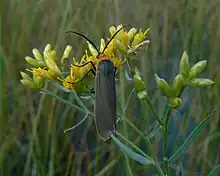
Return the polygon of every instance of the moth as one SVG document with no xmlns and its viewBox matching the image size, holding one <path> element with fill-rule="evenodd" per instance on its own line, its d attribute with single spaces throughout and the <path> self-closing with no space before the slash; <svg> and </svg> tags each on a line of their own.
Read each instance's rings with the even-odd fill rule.
<svg viewBox="0 0 220 176">
<path fill-rule="evenodd" d="M 91 72 L 95 75 L 95 104 L 94 108 L 95 116 L 95 122 L 98 133 L 103 140 L 108 140 L 111 136 L 112 133 L 115 133 L 116 127 L 116 91 L 115 82 L 116 68 L 115 68 L 113 63 L 104 53 L 110 43 L 119 32 L 128 25 L 126 25 L 115 32 L 115 33 L 109 40 L 105 46 L 102 52 L 100 52 L 96 46 L 89 38 L 82 34 L 74 31 L 69 31 L 66 33 L 73 33 L 78 35 L 82 37 L 88 41 L 95 49 L 98 53 L 97 58 L 98 60 L 102 56 L 102 60 L 99 61 L 97 67 L 95 67 L 95 64 L 91 61 L 85 63 L 81 65 L 73 65 L 77 67 L 82 67 L 88 64 L 92 64 L 92 68 L 86 72 L 84 76 L 79 80 L 73 83 L 69 82 L 72 84 L 76 84 L 79 82 L 87 75 Z"/>
</svg>

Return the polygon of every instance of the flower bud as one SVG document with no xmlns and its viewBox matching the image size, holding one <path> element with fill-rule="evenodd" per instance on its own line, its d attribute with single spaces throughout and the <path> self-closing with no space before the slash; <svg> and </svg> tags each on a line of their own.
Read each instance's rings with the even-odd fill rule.
<svg viewBox="0 0 220 176">
<path fill-rule="evenodd" d="M 50 58 L 57 63 L 58 59 L 57 60 L 57 55 L 55 50 L 52 50 L 50 53 Z"/>
<path fill-rule="evenodd" d="M 26 87 L 33 89 L 37 89 L 37 86 L 33 80 L 31 80 L 23 79 L 19 81 Z"/>
<path fill-rule="evenodd" d="M 115 41 L 116 49 L 120 52 L 125 55 L 127 55 L 128 51 L 128 50 L 124 44 L 118 40 L 116 39 Z"/>
<path fill-rule="evenodd" d="M 134 47 L 139 44 L 144 40 L 145 36 L 143 32 L 142 31 L 141 29 L 139 32 L 140 33 L 138 33 L 135 35 L 131 45 L 131 47 Z"/>
<path fill-rule="evenodd" d="M 90 42 L 87 42 L 89 49 L 92 55 L 96 57 L 98 54 L 98 52 Z"/>
<path fill-rule="evenodd" d="M 123 27 L 123 25 L 121 24 L 117 26 L 117 31 Z"/>
<path fill-rule="evenodd" d="M 127 35 L 128 35 L 129 40 L 131 40 L 134 36 L 136 34 L 137 30 L 136 28 L 131 28 L 128 33 Z"/>
<path fill-rule="evenodd" d="M 203 78 L 195 78 L 189 81 L 191 82 L 189 84 L 193 87 L 205 87 L 213 85 L 214 83 L 212 80 Z"/>
<path fill-rule="evenodd" d="M 168 98 L 175 97 L 175 93 L 173 89 L 165 80 L 160 78 L 155 74 L 155 78 L 159 89 L 160 89 L 161 93 Z"/>
<path fill-rule="evenodd" d="M 64 65 L 65 63 L 65 62 L 71 53 L 72 49 L 72 47 L 68 45 L 67 45 L 65 49 L 61 60 L 61 64 Z"/>
<path fill-rule="evenodd" d="M 62 75 L 61 71 L 53 59 L 47 55 L 45 55 L 46 57 L 45 58 L 45 62 L 48 68 L 53 72 L 54 72 L 54 77 L 56 74 L 56 78 L 57 77 Z"/>
<path fill-rule="evenodd" d="M 51 45 L 49 44 L 47 44 L 44 50 L 43 54 L 45 54 L 45 52 L 50 52 L 51 50 Z"/>
<path fill-rule="evenodd" d="M 137 93 L 141 92 L 145 90 L 145 87 L 144 82 L 137 72 L 136 71 L 136 75 L 135 73 L 133 77 L 133 82 L 135 89 Z"/>
<path fill-rule="evenodd" d="M 33 79 L 38 89 L 41 89 L 44 85 L 44 78 L 43 78 L 40 76 L 33 75 Z"/>
<path fill-rule="evenodd" d="M 126 47 L 130 45 L 129 36 L 128 38 L 127 32 L 126 32 L 122 30 L 120 33 L 120 35 L 118 35 L 118 38 L 122 44 Z"/>
<path fill-rule="evenodd" d="M 182 102 L 182 100 L 181 99 L 176 97 L 177 98 L 173 98 L 169 99 L 169 106 L 174 109 L 175 109 L 181 106 Z"/>
<path fill-rule="evenodd" d="M 180 75 L 181 73 L 184 77 L 188 77 L 190 66 L 189 68 L 189 63 L 188 56 L 186 51 L 184 51 L 181 57 L 180 66 Z"/>
<path fill-rule="evenodd" d="M 37 60 L 32 58 L 28 56 L 26 56 L 25 59 L 29 64 L 35 67 L 37 67 L 36 64 L 37 66 L 38 62 Z"/>
<path fill-rule="evenodd" d="M 184 84 L 184 80 L 182 75 L 180 74 L 178 74 L 175 78 L 173 82 L 173 88 L 175 92 L 176 96 L 179 96 L 180 92 L 182 89 Z"/>
<path fill-rule="evenodd" d="M 23 79 L 32 81 L 32 79 L 29 75 L 24 72 L 20 72 L 21 75 Z"/>
<path fill-rule="evenodd" d="M 69 45 L 67 45 L 64 51 L 62 58 L 68 58 L 71 53 L 72 49 L 73 48 Z"/>
<path fill-rule="evenodd" d="M 43 61 L 43 58 L 40 52 L 38 51 L 40 50 L 34 49 L 32 51 L 33 54 L 36 59 L 36 60 L 41 61 Z"/>
<path fill-rule="evenodd" d="M 25 59 L 31 66 L 36 67 L 45 67 L 45 65 L 44 61 L 37 60 L 32 58 L 28 56 L 26 56 Z"/>
<path fill-rule="evenodd" d="M 105 45 L 105 40 L 102 38 L 101 38 L 100 51 L 101 53 L 104 49 Z"/>
<path fill-rule="evenodd" d="M 109 31 L 112 37 L 114 35 L 117 30 L 116 29 L 114 26 L 111 26 L 109 29 Z"/>
<path fill-rule="evenodd" d="M 206 66 L 207 62 L 206 60 L 202 60 L 204 61 L 200 61 L 197 63 L 190 69 L 189 74 L 189 78 L 192 79 L 196 77 L 197 77 L 197 75 L 203 71 Z"/>
</svg>

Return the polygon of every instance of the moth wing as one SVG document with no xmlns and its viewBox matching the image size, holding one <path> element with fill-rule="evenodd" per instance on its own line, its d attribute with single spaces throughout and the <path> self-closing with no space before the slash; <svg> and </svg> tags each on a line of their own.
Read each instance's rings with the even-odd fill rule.
<svg viewBox="0 0 220 176">
<path fill-rule="evenodd" d="M 111 73 L 104 73 L 97 71 L 96 76 L 96 80 L 95 87 L 96 85 L 95 96 L 95 115 L 96 127 L 98 131 L 100 136 L 105 140 L 107 140 L 115 129 L 116 119 L 116 95 L 115 82 L 114 67 Z M 105 66 L 109 66 L 106 63 Z"/>
</svg>

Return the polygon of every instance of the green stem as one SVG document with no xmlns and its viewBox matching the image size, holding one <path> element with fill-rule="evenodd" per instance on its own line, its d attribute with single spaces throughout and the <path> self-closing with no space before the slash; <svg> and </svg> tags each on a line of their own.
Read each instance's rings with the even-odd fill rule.
<svg viewBox="0 0 220 176">
<path fill-rule="evenodd" d="M 126 106 L 125 95 L 125 79 L 124 75 L 125 71 L 124 67 L 121 67 L 120 73 L 119 77 L 120 75 L 120 83 L 119 87 L 120 91 L 120 95 L 121 107 L 125 107 Z M 131 167 L 129 158 L 126 157 L 125 162 L 126 168 L 127 166 L 128 175 L 134 175 L 129 171 L 131 171 Z M 124 122 L 122 127 L 123 131 L 123 135 L 124 134 L 127 139 L 129 135 L 128 134 L 127 124 L 125 123 Z M 122 117 L 123 119 L 125 115 L 126 117 L 126 112 L 124 112 L 122 113 Z M 123 109 L 122 110 L 123 112 Z"/>
<path fill-rule="evenodd" d="M 164 126 L 163 122 L 157 114 L 155 110 L 151 101 L 147 95 L 147 99 L 146 99 L 148 107 L 149 107 L 154 116 L 158 123 L 162 126 Z M 126 58 L 127 64 L 129 68 L 130 73 L 132 76 L 133 77 L 135 73 L 134 68 L 130 67 L 134 64 L 130 64 L 132 63 L 132 59 L 129 57 Z"/>
<path fill-rule="evenodd" d="M 36 116 L 32 120 L 32 131 L 31 140 L 30 138 L 28 153 L 27 158 L 24 169 L 23 175 L 28 175 L 28 173 L 30 170 L 31 159 L 33 155 L 34 147 L 35 142 L 37 134 L 37 129 L 38 125 L 41 115 L 43 107 L 46 94 L 43 94 L 40 99 L 40 100 Z M 45 88 L 47 88 L 47 84 L 46 83 Z"/>
<path fill-rule="evenodd" d="M 149 149 L 149 153 L 153 160 L 154 164 L 158 171 L 161 176 L 165 176 L 163 171 L 160 166 L 158 162 L 154 151 L 149 137 L 148 135 L 150 134 L 147 134 L 145 138 L 145 140 Z M 164 123 L 163 122 L 159 117 L 154 109 L 152 104 L 148 96 L 147 97 L 147 104 L 152 112 L 155 118 L 158 122 L 160 125 L 164 127 Z M 129 67 L 130 72 L 133 78 L 134 74 L 134 68 Z M 127 62 L 130 63 L 131 61 L 130 57 L 127 57 Z"/>
<path fill-rule="evenodd" d="M 164 124 L 165 129 L 164 136 L 164 144 L 163 153 L 163 157 L 164 165 L 165 175 L 169 175 L 169 170 L 168 161 L 167 152 L 168 136 L 169 135 L 168 132 L 168 128 L 170 117 L 172 112 L 172 108 L 168 106 L 168 108 L 164 121 L 165 121 Z M 185 88 L 185 86 L 183 86 L 178 96 L 176 97 L 180 97 L 183 92 Z"/>
<path fill-rule="evenodd" d="M 151 143 L 149 138 L 148 135 L 147 135 L 145 139 L 146 139 L 147 145 L 149 149 L 149 153 L 152 158 L 154 162 L 154 164 L 161 176 L 165 176 L 163 171 L 160 166 L 158 162 L 155 154 Z"/>
<path fill-rule="evenodd" d="M 148 109 L 146 107 L 146 101 L 144 100 L 140 100 L 141 109 L 142 113 L 144 116 L 144 121 L 147 133 L 148 134 L 150 134 L 150 120 L 148 116 Z"/>
<path fill-rule="evenodd" d="M 148 149 L 149 153 L 153 160 L 154 164 L 161 176 L 164 176 L 163 170 L 161 168 L 158 162 L 154 151 L 149 137 L 149 133 L 148 132 L 146 136 L 144 136 L 144 138 L 146 143 L 149 149 L 149 151 Z M 142 134 L 137 128 L 136 129 L 134 125 L 133 128 L 140 134 Z M 124 118 L 128 123 L 129 121 L 129 120 Z M 143 102 L 144 104 L 144 101 L 140 100 L 142 104 Z M 154 110 L 153 107 L 152 105 L 152 109 Z M 129 123 L 130 125 L 133 123 Z M 144 106 L 141 107 L 144 108 Z"/>
<path fill-rule="evenodd" d="M 78 105 L 73 104 L 66 100 L 58 96 L 54 93 L 45 89 L 42 89 L 41 91 L 54 98 L 74 108 L 80 111 L 80 112 L 87 113 L 92 116 L 94 117 L 94 114 L 86 108 L 85 110 L 85 105 L 84 105 L 83 104 L 80 99 L 76 97 L 78 103 L 80 100 L 81 104 L 80 102 L 79 104 L 84 106 L 81 107 L 77 106 Z"/>
<path fill-rule="evenodd" d="M 169 172 L 168 165 L 168 161 L 167 152 L 168 136 L 168 126 L 170 118 L 172 112 L 172 108 L 168 107 L 168 108 L 165 118 L 165 125 L 164 123 L 165 127 L 164 142 L 163 154 L 164 152 L 163 157 L 164 165 L 165 175 L 168 175 L 168 170 Z"/>
<path fill-rule="evenodd" d="M 162 126 L 164 126 L 164 123 L 163 122 L 157 114 L 156 111 L 155 111 L 151 101 L 147 95 L 147 99 L 146 99 L 148 107 L 149 107 L 153 114 L 158 123 Z"/>
</svg>

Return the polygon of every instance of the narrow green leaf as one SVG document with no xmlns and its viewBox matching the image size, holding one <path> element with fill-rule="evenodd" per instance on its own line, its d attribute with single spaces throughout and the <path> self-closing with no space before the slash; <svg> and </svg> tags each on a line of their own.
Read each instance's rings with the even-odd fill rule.
<svg viewBox="0 0 220 176">
<path fill-rule="evenodd" d="M 211 119 L 216 111 L 216 109 L 214 110 L 203 120 L 199 123 L 187 138 L 181 147 L 169 158 L 168 163 L 172 163 L 182 154 L 183 154 L 184 151 L 188 149 L 190 145 L 194 142 L 200 131 L 204 126 L 208 124 Z"/>
<path fill-rule="evenodd" d="M 117 139 L 117 137 L 112 134 L 111 137 L 117 145 L 118 145 L 125 155 L 130 157 L 140 163 L 144 165 L 151 164 L 153 164 L 152 159 L 147 158 L 135 152 L 134 152 L 129 148 L 122 143 Z"/>
<path fill-rule="evenodd" d="M 220 171 L 220 165 L 216 166 L 207 176 L 217 176 L 218 173 L 219 175 Z"/>
<path fill-rule="evenodd" d="M 94 116 L 94 114 L 90 112 L 88 112 L 84 109 L 80 107 L 75 105 L 76 104 L 73 104 L 62 98 L 58 96 L 52 92 L 45 89 L 41 89 L 43 90 L 39 93 L 45 93 L 45 94 L 50 96 L 58 100 L 59 101 L 60 101 L 74 108 L 75 108 L 80 111 L 84 113 L 88 113 L 90 115 Z"/>
<path fill-rule="evenodd" d="M 65 130 L 64 133 L 68 132 L 73 130 L 83 123 L 88 117 L 88 114 L 86 114 L 84 118 L 78 123 L 72 127 Z"/>
<path fill-rule="evenodd" d="M 125 106 L 122 111 L 123 111 L 124 114 L 127 110 L 128 106 L 131 101 L 131 99 L 132 95 L 135 90 L 134 88 L 133 88 L 128 97 L 127 102 Z"/>
<path fill-rule="evenodd" d="M 127 139 L 120 133 L 116 131 L 116 135 L 124 140 L 124 142 L 125 142 L 135 149 L 135 150 L 145 157 L 149 159 L 151 159 L 147 154 L 138 147 L 132 142 Z"/>
<path fill-rule="evenodd" d="M 156 124 L 156 125 L 152 131 L 151 131 L 149 135 L 149 139 L 153 138 L 162 127 L 163 126 L 158 126 L 158 124 Z"/>
</svg>

